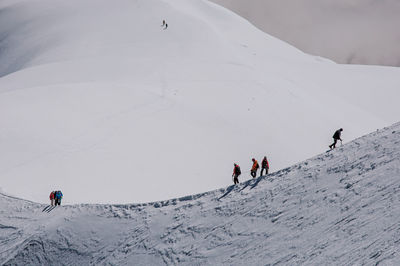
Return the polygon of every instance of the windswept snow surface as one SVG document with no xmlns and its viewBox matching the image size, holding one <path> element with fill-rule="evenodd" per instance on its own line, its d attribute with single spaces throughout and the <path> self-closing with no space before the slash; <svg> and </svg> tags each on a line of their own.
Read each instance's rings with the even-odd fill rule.
<svg viewBox="0 0 400 266">
<path fill-rule="evenodd" d="M 126 205 L 73 205 L 57 207 L 49 213 L 41 211 L 46 206 L 0 194 L 0 265 L 121 265 L 267 265 L 400 265 L 400 123 L 390 127 L 365 136 L 336 149 L 272 174 L 222 189 L 195 195 L 153 203 Z"/>
<path fill-rule="evenodd" d="M 258 30 L 245 20 L 221 7 L 203 0 L 67 0 L 0 0 L 0 186 L 8 193 L 44 203 L 52 189 L 61 189 L 68 203 L 120 203 L 153 201 L 206 191 L 229 184 L 233 163 L 238 161 L 244 173 L 243 178 L 248 178 L 252 157 L 268 156 L 273 170 L 281 169 L 326 150 L 335 129 L 344 127 L 344 140 L 350 140 L 397 121 L 400 116 L 399 99 L 400 69 L 337 65 L 325 59 L 310 56 Z M 164 18 L 170 26 L 167 30 L 162 30 L 161 23 Z"/>
</svg>

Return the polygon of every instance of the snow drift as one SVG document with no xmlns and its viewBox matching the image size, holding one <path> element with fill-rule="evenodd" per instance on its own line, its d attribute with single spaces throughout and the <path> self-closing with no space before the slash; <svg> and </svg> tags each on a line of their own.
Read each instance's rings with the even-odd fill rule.
<svg viewBox="0 0 400 266">
<path fill-rule="evenodd" d="M 344 127 L 344 139 L 348 140 L 397 121 L 400 114 L 398 106 L 400 69 L 390 68 L 341 66 L 324 59 L 307 55 L 289 45 L 261 32 L 245 20 L 221 7 L 202 0 L 121 0 L 117 2 L 105 0 L 62 0 L 14 1 L 1 0 L 0 5 L 0 166 L 1 186 L 8 193 L 44 203 L 51 190 L 62 189 L 66 202 L 85 203 L 141 202 L 165 199 L 209 190 L 229 184 L 233 162 L 238 162 L 245 173 L 250 167 L 252 157 L 268 156 L 273 170 L 283 168 L 326 149 L 335 129 Z M 166 31 L 160 27 L 163 18 L 170 25 Z"/>
<path fill-rule="evenodd" d="M 373 133 L 338 148 L 272 174 L 229 187 L 200 194 L 153 203 L 120 205 L 74 205 L 58 207 L 49 213 L 41 211 L 46 206 L 0 194 L 0 265 L 53 265 L 57 264 L 76 265 L 223 265 L 300 265 L 354 265 L 369 264 L 398 265 L 400 261 L 399 253 L 400 229 L 400 123 Z"/>
</svg>

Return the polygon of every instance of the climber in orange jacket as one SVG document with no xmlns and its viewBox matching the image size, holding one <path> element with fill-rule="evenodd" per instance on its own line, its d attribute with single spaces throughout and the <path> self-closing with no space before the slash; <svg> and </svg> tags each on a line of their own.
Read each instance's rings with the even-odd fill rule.
<svg viewBox="0 0 400 266">
<path fill-rule="evenodd" d="M 258 165 L 257 159 L 256 161 L 253 157 L 252 159 L 253 164 L 251 170 L 251 175 L 254 179 L 256 177 L 258 168 L 259 168 L 259 163 Z"/>
</svg>

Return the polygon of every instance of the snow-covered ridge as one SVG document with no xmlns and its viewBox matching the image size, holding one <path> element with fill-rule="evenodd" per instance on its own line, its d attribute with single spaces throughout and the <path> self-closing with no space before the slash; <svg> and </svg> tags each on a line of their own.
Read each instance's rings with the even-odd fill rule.
<svg viewBox="0 0 400 266">
<path fill-rule="evenodd" d="M 260 159 L 267 154 L 274 172 L 319 153 L 329 145 L 334 130 L 343 126 L 345 142 L 397 121 L 400 116 L 399 99 L 400 69 L 375 67 L 341 66 L 324 59 L 310 56 L 289 45 L 258 30 L 244 19 L 221 7 L 203 0 L 17 0 L 0 0 L 0 170 L 1 186 L 7 193 L 44 203 L 50 191 L 62 189 L 67 203 L 121 203 L 154 201 L 207 191 L 229 184 L 233 163 L 238 161 L 244 173 L 251 168 L 251 157 Z M 166 31 L 160 26 L 164 18 L 169 26 Z"/>
<path fill-rule="evenodd" d="M 196 195 L 166 201 L 143 204 L 108 205 L 72 205 L 58 207 L 49 213 L 41 212 L 45 205 L 0 195 L 0 265 L 53 265 L 59 263 L 69 265 L 175 265 L 211 264 L 244 265 L 263 265 L 268 264 L 289 265 L 308 264 L 317 265 L 372 264 L 395 265 L 400 263 L 399 251 L 400 231 L 400 123 L 377 131 L 338 148 L 272 174 L 233 186 Z"/>
</svg>

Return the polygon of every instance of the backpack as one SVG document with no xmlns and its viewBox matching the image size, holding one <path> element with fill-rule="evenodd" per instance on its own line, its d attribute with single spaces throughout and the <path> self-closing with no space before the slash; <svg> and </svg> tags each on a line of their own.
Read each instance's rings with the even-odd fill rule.
<svg viewBox="0 0 400 266">
<path fill-rule="evenodd" d="M 333 138 L 336 139 L 340 139 L 341 135 L 341 131 L 339 130 L 338 130 L 334 133 Z"/>
<path fill-rule="evenodd" d="M 239 175 L 241 174 L 241 170 L 239 166 L 237 166 L 236 169 L 236 174 Z"/>
</svg>

